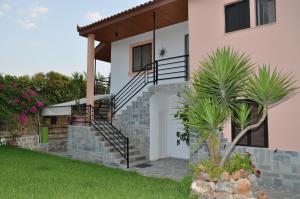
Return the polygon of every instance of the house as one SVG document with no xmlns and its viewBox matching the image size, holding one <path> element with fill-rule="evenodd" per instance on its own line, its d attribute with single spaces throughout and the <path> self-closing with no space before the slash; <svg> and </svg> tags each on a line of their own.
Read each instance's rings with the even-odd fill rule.
<svg viewBox="0 0 300 199">
<path fill-rule="evenodd" d="M 184 143 L 177 146 L 176 141 L 176 132 L 184 127 L 174 118 L 182 90 L 188 85 L 193 73 L 198 67 L 198 62 L 214 49 L 228 45 L 240 51 L 250 54 L 258 64 L 269 64 L 293 73 L 296 79 L 300 80 L 299 60 L 300 44 L 300 33 L 299 14 L 300 1 L 294 0 L 154 0 L 117 14 L 86 26 L 77 27 L 80 36 L 87 38 L 88 51 L 87 56 L 87 99 L 89 119 L 93 128 L 72 126 L 70 132 L 71 136 L 69 149 L 75 152 L 78 158 L 85 158 L 98 162 L 114 165 L 127 163 L 128 167 L 146 161 L 151 161 L 166 157 L 183 158 L 195 162 L 208 156 L 205 147 L 195 150 L 194 145 L 198 142 L 194 134 L 190 137 L 190 147 Z M 266 121 L 252 136 L 248 135 L 240 142 L 236 150 L 252 152 L 254 161 L 263 172 L 263 180 L 270 183 L 285 184 L 298 187 L 300 183 L 300 151 L 298 127 L 300 108 L 297 104 L 300 99 L 300 95 L 295 97 L 279 106 L 270 110 Z M 97 117 L 93 108 L 95 60 L 111 63 L 111 83 L 110 92 L 113 96 L 111 106 L 111 121 L 104 121 Z M 226 140 L 230 142 L 235 135 L 234 124 L 229 121 L 224 130 Z M 101 147 L 96 146 L 95 140 L 99 141 Z M 96 40 L 101 43 L 95 47 Z"/>
</svg>

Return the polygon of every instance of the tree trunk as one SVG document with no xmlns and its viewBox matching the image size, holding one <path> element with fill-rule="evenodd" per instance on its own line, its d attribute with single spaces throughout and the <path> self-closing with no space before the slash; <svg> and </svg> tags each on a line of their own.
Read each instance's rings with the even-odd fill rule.
<svg viewBox="0 0 300 199">
<path fill-rule="evenodd" d="M 225 163 L 229 156 L 231 152 L 239 140 L 250 130 L 254 129 L 258 127 L 263 123 L 266 118 L 267 114 L 267 106 L 263 107 L 263 114 L 258 123 L 251 125 L 242 130 L 235 138 L 226 148 L 224 154 L 224 155 L 221 161 L 220 166 L 222 168 L 224 167 Z"/>
</svg>

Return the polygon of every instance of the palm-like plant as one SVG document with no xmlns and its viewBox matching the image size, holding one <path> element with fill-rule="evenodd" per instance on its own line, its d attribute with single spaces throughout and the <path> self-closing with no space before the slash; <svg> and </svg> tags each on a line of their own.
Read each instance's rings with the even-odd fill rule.
<svg viewBox="0 0 300 199">
<path fill-rule="evenodd" d="M 220 145 L 222 136 L 221 135 L 222 124 L 226 119 L 228 117 L 229 109 L 216 101 L 215 99 L 206 98 L 202 98 L 196 95 L 190 94 L 191 92 L 186 92 L 185 97 L 186 100 L 183 102 L 185 106 L 188 120 L 184 120 L 184 124 L 193 128 L 197 129 L 200 133 L 201 141 L 200 139 L 200 144 L 206 143 L 208 147 L 209 153 L 210 153 L 212 162 L 216 165 L 218 165 L 220 160 Z"/>
<path fill-rule="evenodd" d="M 283 74 L 275 70 L 271 72 L 270 67 L 264 66 L 259 68 L 258 73 L 255 73 L 250 58 L 244 54 L 240 54 L 228 47 L 221 48 L 223 49 L 218 49 L 201 62 L 201 68 L 194 75 L 194 80 L 190 89 L 185 93 L 184 108 L 187 114 L 188 119 L 185 124 L 198 129 L 202 140 L 206 141 L 208 146 L 212 162 L 223 167 L 232 150 L 241 137 L 250 130 L 259 127 L 266 117 L 268 108 L 286 99 L 296 91 L 295 82 L 289 74 Z M 220 145 L 223 125 L 225 121 L 231 114 L 236 116 L 236 120 L 240 125 L 242 130 L 233 141 L 233 142 L 226 147 L 223 158 L 219 162 Z M 262 115 L 257 123 L 250 125 L 249 118 L 251 110 L 249 106 L 244 103 L 240 103 L 239 99 L 247 98 L 259 104 L 262 108 Z"/>
<path fill-rule="evenodd" d="M 232 142 L 225 150 L 224 155 L 220 164 L 222 168 L 234 147 L 237 143 L 248 131 L 256 128 L 260 126 L 266 118 L 267 114 L 269 108 L 287 99 L 294 94 L 297 88 L 295 85 L 296 82 L 289 73 L 284 73 L 278 72 L 275 68 L 272 72 L 269 66 L 263 65 L 265 66 L 260 67 L 257 74 L 253 72 L 249 78 L 249 82 L 246 88 L 245 94 L 249 97 L 248 98 L 257 103 L 262 107 L 262 115 L 258 122 L 254 124 L 248 126 L 244 125 L 241 131 Z M 246 108 L 243 112 L 248 112 Z"/>
</svg>

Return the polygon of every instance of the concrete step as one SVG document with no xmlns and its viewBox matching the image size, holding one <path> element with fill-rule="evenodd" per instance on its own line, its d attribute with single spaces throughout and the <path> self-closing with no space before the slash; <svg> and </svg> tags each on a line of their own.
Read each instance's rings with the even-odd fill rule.
<svg viewBox="0 0 300 199">
<path fill-rule="evenodd" d="M 136 149 L 130 149 L 129 152 L 130 157 L 131 156 L 136 155 L 141 155 L 140 151 Z M 117 158 L 123 158 L 123 157 L 120 153 L 116 151 L 117 152 L 113 152 L 111 153 L 116 155 L 114 156 Z"/>
<path fill-rule="evenodd" d="M 119 152 L 112 146 L 108 146 L 105 148 L 107 148 L 109 152 Z M 129 145 L 129 150 L 132 149 L 136 148 L 132 145 Z"/>
<path fill-rule="evenodd" d="M 149 160 L 139 160 L 141 161 L 130 162 L 129 165 L 130 168 L 134 167 L 138 165 L 144 164 L 149 162 Z M 125 164 L 121 164 L 123 166 L 121 167 L 126 167 L 127 166 L 126 163 L 127 164 L 125 160 Z"/>
<path fill-rule="evenodd" d="M 146 156 L 144 155 L 131 155 L 133 156 L 129 156 L 129 162 L 132 163 L 139 161 L 144 161 L 146 160 Z M 119 159 L 116 159 L 117 162 L 121 161 L 120 162 L 120 164 L 127 164 L 127 161 L 123 158 Z"/>
</svg>

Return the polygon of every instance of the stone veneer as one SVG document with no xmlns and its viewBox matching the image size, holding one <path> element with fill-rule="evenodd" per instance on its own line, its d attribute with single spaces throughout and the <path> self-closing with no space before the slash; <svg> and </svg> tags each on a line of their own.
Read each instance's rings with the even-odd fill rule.
<svg viewBox="0 0 300 199">
<path fill-rule="evenodd" d="M 39 136 L 37 135 L 23 135 L 25 136 L 17 137 L 16 139 L 16 143 L 18 147 L 31 150 L 39 151 L 48 152 L 48 144 L 39 143 Z"/>
<path fill-rule="evenodd" d="M 174 93 L 182 92 L 186 85 L 186 83 L 174 83 L 170 84 L 153 85 L 149 86 L 147 91 L 143 92 L 142 95 L 137 97 L 132 103 L 119 113 L 117 115 L 113 122 L 114 125 L 124 134 L 129 138 L 130 143 L 137 147 L 139 151 L 146 155 L 147 160 L 149 160 L 150 140 L 150 100 L 151 96 L 157 92 Z"/>
<path fill-rule="evenodd" d="M 236 146 L 233 152 L 237 152 L 242 153 L 248 152 L 252 155 L 252 160 L 255 166 L 262 171 L 261 177 L 259 179 L 260 182 L 267 185 L 286 186 L 292 188 L 300 189 L 300 152 L 284 151 L 276 151 L 265 148 L 250 147 L 246 147 Z M 199 135 L 192 133 L 190 137 L 190 163 L 195 164 L 202 160 L 208 159 L 208 151 L 205 145 L 201 146 L 200 147 L 198 143 Z M 224 150 L 226 142 L 225 138 L 222 143 L 223 143 L 221 148 Z"/>
<path fill-rule="evenodd" d="M 109 166 L 119 167 L 120 165 L 119 164 L 114 162 L 115 158 L 108 150 L 104 145 L 104 142 L 101 142 L 101 136 L 96 136 L 97 131 L 92 131 L 91 127 L 89 126 L 81 126 L 69 125 L 68 132 L 68 142 L 67 146 L 68 154 L 70 154 L 73 159 L 75 159 L 97 163 L 102 164 Z"/>
</svg>

